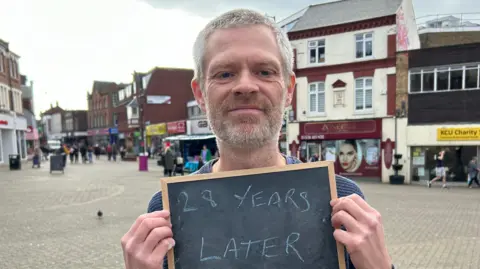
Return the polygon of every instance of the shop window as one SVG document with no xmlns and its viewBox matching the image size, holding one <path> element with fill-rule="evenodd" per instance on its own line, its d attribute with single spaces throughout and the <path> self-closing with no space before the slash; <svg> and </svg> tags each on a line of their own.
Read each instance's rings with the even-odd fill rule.
<svg viewBox="0 0 480 269">
<path fill-rule="evenodd" d="M 424 181 L 433 179 L 436 175 L 436 158 L 441 150 L 445 150 L 444 161 L 447 181 L 453 181 L 466 182 L 467 178 L 467 168 L 468 164 L 473 157 L 477 155 L 477 146 L 425 146 L 423 147 L 411 147 L 411 159 L 412 179 L 415 181 Z"/>
</svg>

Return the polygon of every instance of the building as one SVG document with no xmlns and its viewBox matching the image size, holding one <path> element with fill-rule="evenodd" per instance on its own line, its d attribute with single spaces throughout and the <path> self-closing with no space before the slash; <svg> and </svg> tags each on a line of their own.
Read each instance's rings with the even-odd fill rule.
<svg viewBox="0 0 480 269">
<path fill-rule="evenodd" d="M 27 129 L 27 122 L 23 114 L 21 83 L 21 77 L 19 67 L 19 56 L 10 50 L 9 43 L 0 39 L 0 164 L 8 162 L 9 155 L 14 154 L 19 154 L 22 159 L 27 159 L 27 154 L 25 136 Z"/>
<path fill-rule="evenodd" d="M 138 128 L 141 138 L 141 131 L 144 126 L 144 134 L 147 148 L 154 149 L 160 148 L 162 141 L 165 137 L 186 134 L 186 127 L 187 111 L 186 104 L 193 99 L 193 93 L 191 87 L 191 81 L 193 77 L 193 69 L 166 68 L 156 67 L 147 73 L 142 75 L 141 79 L 137 79 L 138 93 L 127 105 L 127 120 L 130 128 Z M 118 95 L 128 95 L 128 86 L 126 92 L 127 93 Z M 139 146 L 142 145 L 141 141 L 135 144 Z"/>
<path fill-rule="evenodd" d="M 461 13 L 458 14 L 427 15 L 416 19 L 422 48 L 445 46 L 460 44 L 475 43 L 480 42 L 480 13 Z"/>
<path fill-rule="evenodd" d="M 22 98 L 23 114 L 26 119 L 27 123 L 27 130 L 25 133 L 25 138 L 27 145 L 27 150 L 29 155 L 33 154 L 33 150 L 40 145 L 39 136 L 36 117 L 35 119 L 34 108 L 33 81 L 29 81 L 29 86 L 28 83 L 27 76 L 21 75 L 21 84 Z"/>
<path fill-rule="evenodd" d="M 295 155 L 305 161 L 309 160 L 314 154 L 318 154 L 321 160 L 334 160 L 336 173 L 353 178 L 366 178 L 388 182 L 392 171 L 393 148 L 391 144 L 395 142 L 395 117 L 397 113 L 397 83 L 396 79 L 397 53 L 410 49 L 419 48 L 420 44 L 411 0 L 345 0 L 309 6 L 301 15 L 285 22 L 284 28 L 287 32 L 294 51 L 294 68 L 297 78 L 296 91 L 291 108 L 287 113 L 287 136 L 290 154 Z"/>
<path fill-rule="evenodd" d="M 68 144 L 79 143 L 83 143 L 87 142 L 88 138 L 88 112 L 85 110 L 68 110 L 64 111 L 62 119 L 62 134 L 64 137 L 64 142 Z"/>
<path fill-rule="evenodd" d="M 94 81 L 91 93 L 87 93 L 88 109 L 87 116 L 88 114 L 88 140 L 90 144 L 98 144 L 101 146 L 105 146 L 111 143 L 116 143 L 118 139 L 118 130 L 114 124 L 113 113 L 113 101 L 114 95 L 118 90 L 118 85 L 114 82 Z"/>
<path fill-rule="evenodd" d="M 62 116 L 64 112 L 63 108 L 60 107 L 57 101 L 55 107 L 51 104 L 49 109 L 46 111 L 41 113 L 40 117 L 41 119 L 44 139 L 40 139 L 43 141 L 56 140 L 60 141 L 65 137 L 62 133 Z"/>
<path fill-rule="evenodd" d="M 448 170 L 446 180 L 466 182 L 466 166 L 473 156 L 480 156 L 480 111 L 478 103 L 480 99 L 480 43 L 469 43 L 449 46 L 427 48 L 408 51 L 409 70 L 408 89 L 408 110 L 407 125 L 404 132 L 399 134 L 399 139 L 405 140 L 404 151 L 408 153 L 408 161 L 403 168 L 406 175 L 414 181 L 432 179 L 435 175 L 435 156 L 442 150 L 446 150 L 445 164 Z"/>
</svg>

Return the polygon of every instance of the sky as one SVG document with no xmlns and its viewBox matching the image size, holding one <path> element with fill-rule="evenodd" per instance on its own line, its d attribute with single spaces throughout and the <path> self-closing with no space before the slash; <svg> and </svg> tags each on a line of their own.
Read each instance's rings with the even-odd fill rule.
<svg viewBox="0 0 480 269">
<path fill-rule="evenodd" d="M 10 49 L 21 57 L 19 64 L 20 72 L 33 82 L 35 110 L 36 115 L 58 102 L 63 109 L 87 109 L 86 94 L 91 91 L 94 80 L 109 81 L 120 83 L 131 83 L 133 71 L 146 72 L 156 66 L 167 67 L 193 68 L 192 47 L 197 34 L 212 17 L 233 8 L 252 8 L 275 17 L 277 21 L 311 4 L 326 2 L 326 0 L 276 0 L 235 0 L 63 0 L 0 0 L 0 38 L 10 43 Z M 480 12 L 480 2 L 476 0 L 445 0 L 441 1 L 431 0 L 413 0 L 416 17 L 429 15 L 451 13 Z"/>
</svg>

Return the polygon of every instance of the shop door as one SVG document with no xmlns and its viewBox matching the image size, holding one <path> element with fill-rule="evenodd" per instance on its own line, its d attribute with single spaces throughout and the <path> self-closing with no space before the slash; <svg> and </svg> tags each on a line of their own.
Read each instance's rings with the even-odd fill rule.
<svg viewBox="0 0 480 269">
<path fill-rule="evenodd" d="M 321 157 L 321 145 L 320 143 L 310 142 L 308 143 L 307 144 L 307 163 L 313 155 L 317 154 L 317 156 Z"/>
</svg>

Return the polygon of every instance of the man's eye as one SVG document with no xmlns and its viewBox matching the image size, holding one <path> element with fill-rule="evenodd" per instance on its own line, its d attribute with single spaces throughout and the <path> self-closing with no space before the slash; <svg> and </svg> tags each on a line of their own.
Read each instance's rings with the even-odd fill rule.
<svg viewBox="0 0 480 269">
<path fill-rule="evenodd" d="M 259 74 L 259 75 L 264 76 L 269 76 L 273 74 L 273 72 L 266 70 L 262 70 L 264 71 L 260 71 Z"/>
<path fill-rule="evenodd" d="M 226 72 L 221 72 L 223 73 L 219 73 L 218 76 L 220 78 L 230 78 L 232 75 L 232 73 Z"/>
</svg>

